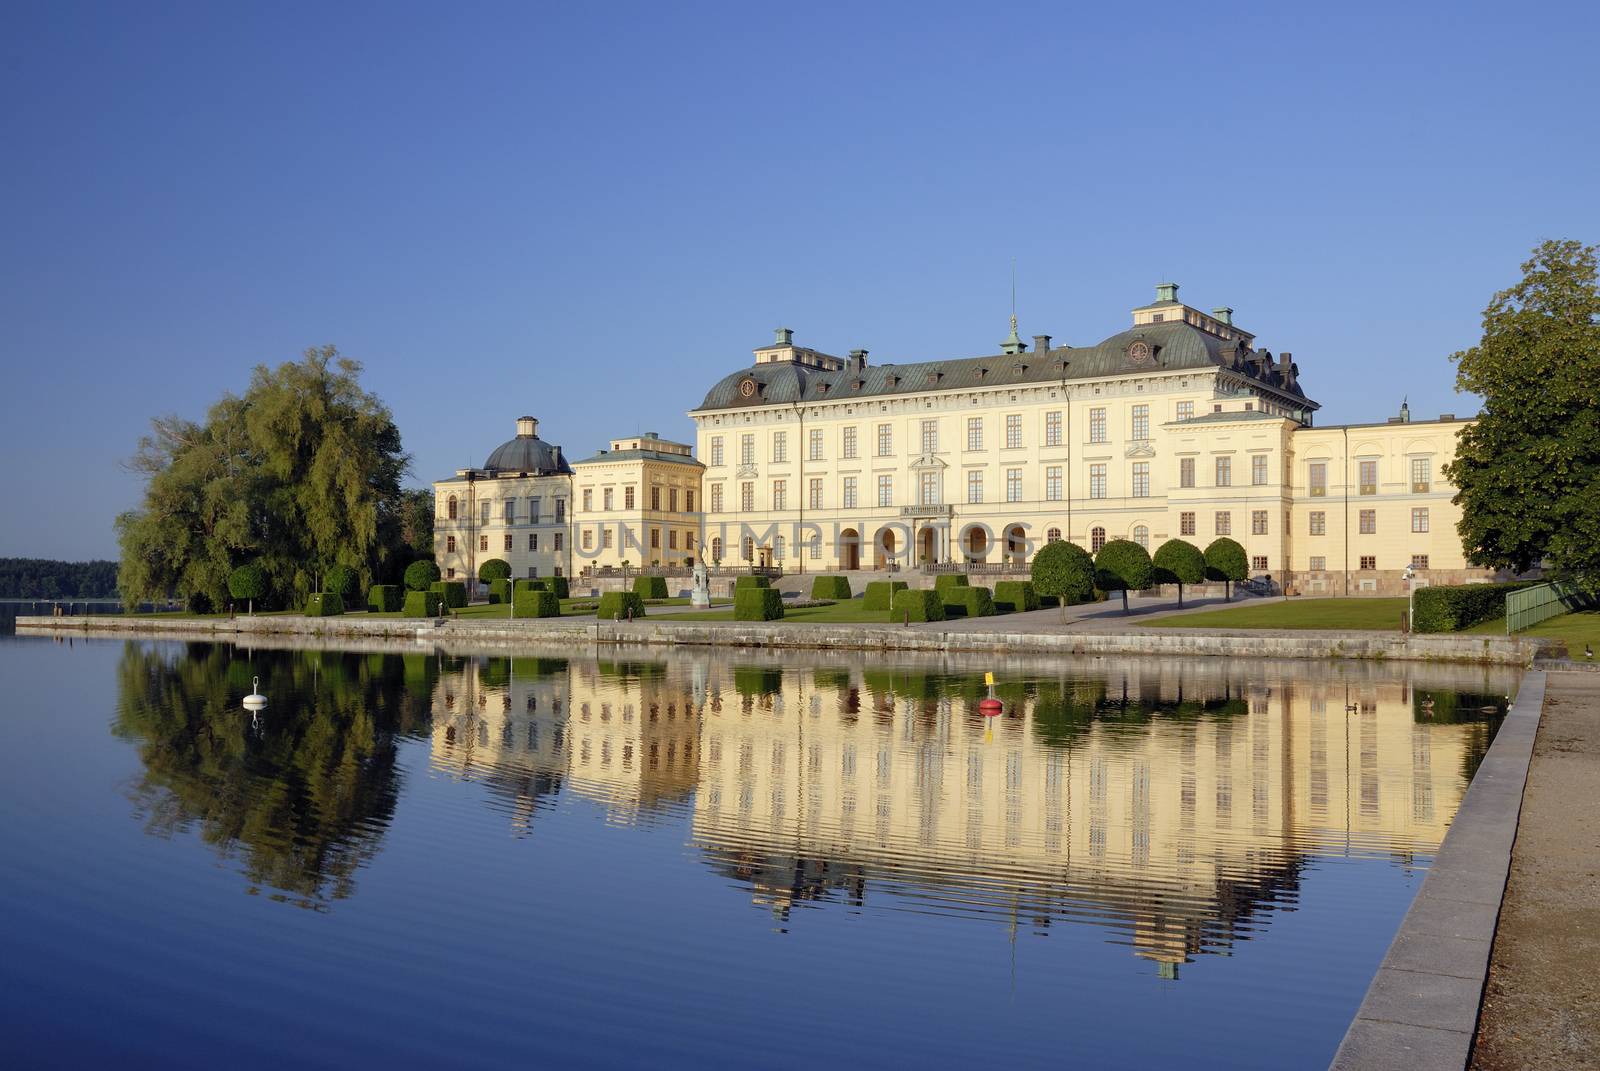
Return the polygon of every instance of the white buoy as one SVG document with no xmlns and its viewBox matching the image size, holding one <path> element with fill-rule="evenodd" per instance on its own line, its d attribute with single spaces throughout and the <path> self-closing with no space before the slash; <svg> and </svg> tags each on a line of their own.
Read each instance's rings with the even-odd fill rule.
<svg viewBox="0 0 1600 1071">
<path fill-rule="evenodd" d="M 267 706 L 267 698 L 259 692 L 259 677 L 252 677 L 252 684 L 253 692 L 244 698 L 243 703 L 246 708 L 257 709 Z"/>
</svg>

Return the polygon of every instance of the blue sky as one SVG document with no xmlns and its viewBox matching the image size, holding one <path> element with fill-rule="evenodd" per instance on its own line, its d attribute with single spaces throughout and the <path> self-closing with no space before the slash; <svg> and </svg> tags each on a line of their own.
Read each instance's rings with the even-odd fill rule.
<svg viewBox="0 0 1600 1071">
<path fill-rule="evenodd" d="M 137 504 L 141 485 L 122 467 L 152 414 L 200 415 L 223 391 L 244 389 L 251 369 L 329 342 L 366 364 L 365 383 L 392 406 L 420 484 L 482 459 L 526 411 L 574 457 L 641 429 L 687 437 L 686 411 L 782 323 L 805 345 L 898 361 L 992 353 L 1007 331 L 1010 262 L 1016 258 L 1020 331 L 1085 346 L 1121 329 L 1166 277 L 1198 308 L 1227 304 L 1268 349 L 1293 352 L 1324 423 L 1382 419 L 1408 395 L 1416 415 L 1476 408 L 1454 392 L 1450 353 L 1475 341 L 1483 306 L 1542 237 L 1600 241 L 1600 141 L 1594 122 L 1600 5 L 1443 5 L 681 4 L 75 4 L 9 2 L 0 7 L 0 349 L 6 392 L 0 431 L 0 555 L 114 557 L 113 516 Z"/>
</svg>

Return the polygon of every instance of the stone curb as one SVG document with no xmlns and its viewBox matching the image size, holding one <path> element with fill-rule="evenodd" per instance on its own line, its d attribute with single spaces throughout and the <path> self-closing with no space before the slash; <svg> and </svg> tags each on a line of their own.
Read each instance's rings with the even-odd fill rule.
<svg viewBox="0 0 1600 1071">
<path fill-rule="evenodd" d="M 1475 776 L 1423 884 L 1400 927 L 1330 1065 L 1331 1071 L 1462 1071 L 1470 1058 L 1496 925 L 1507 879 L 1520 807 L 1544 700 L 1546 674 L 1535 670 L 1524 677 L 1515 700 Z"/>
</svg>

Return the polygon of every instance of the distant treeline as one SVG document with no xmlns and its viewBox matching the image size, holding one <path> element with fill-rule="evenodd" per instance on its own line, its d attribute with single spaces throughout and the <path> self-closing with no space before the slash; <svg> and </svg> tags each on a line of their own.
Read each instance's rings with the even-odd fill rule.
<svg viewBox="0 0 1600 1071">
<path fill-rule="evenodd" d="M 72 562 L 42 559 L 0 558 L 0 598 L 88 598 L 115 597 L 118 565 L 115 561 Z"/>
</svg>

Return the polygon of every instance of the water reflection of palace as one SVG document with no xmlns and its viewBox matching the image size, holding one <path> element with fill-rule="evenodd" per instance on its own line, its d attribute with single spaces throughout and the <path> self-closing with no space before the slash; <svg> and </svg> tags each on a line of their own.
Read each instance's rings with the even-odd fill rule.
<svg viewBox="0 0 1600 1071">
<path fill-rule="evenodd" d="M 514 821 L 525 827 L 542 797 L 563 787 L 602 803 L 617 820 L 636 821 L 661 808 L 693 809 L 693 839 L 714 868 L 752 888 L 753 898 L 783 920 L 805 901 L 884 902 L 943 912 L 1005 917 L 1012 926 L 1044 931 L 1060 919 L 1097 919 L 1170 974 L 1190 955 L 1246 937 L 1264 909 L 1293 905 L 1306 858 L 1325 853 L 1378 854 L 1403 864 L 1436 851 L 1489 735 L 1485 723 L 1460 720 L 1456 686 L 1439 671 L 1309 666 L 1233 668 L 1223 661 L 1096 661 L 1092 670 L 1001 686 L 1007 714 L 990 725 L 978 714 L 982 675 L 923 669 L 736 665 L 708 656 L 663 664 L 513 660 L 467 661 L 434 685 L 434 765 L 485 781 L 513 804 Z M 1478 685 L 1485 695 L 1504 695 L 1513 682 L 1490 674 Z"/>
</svg>

